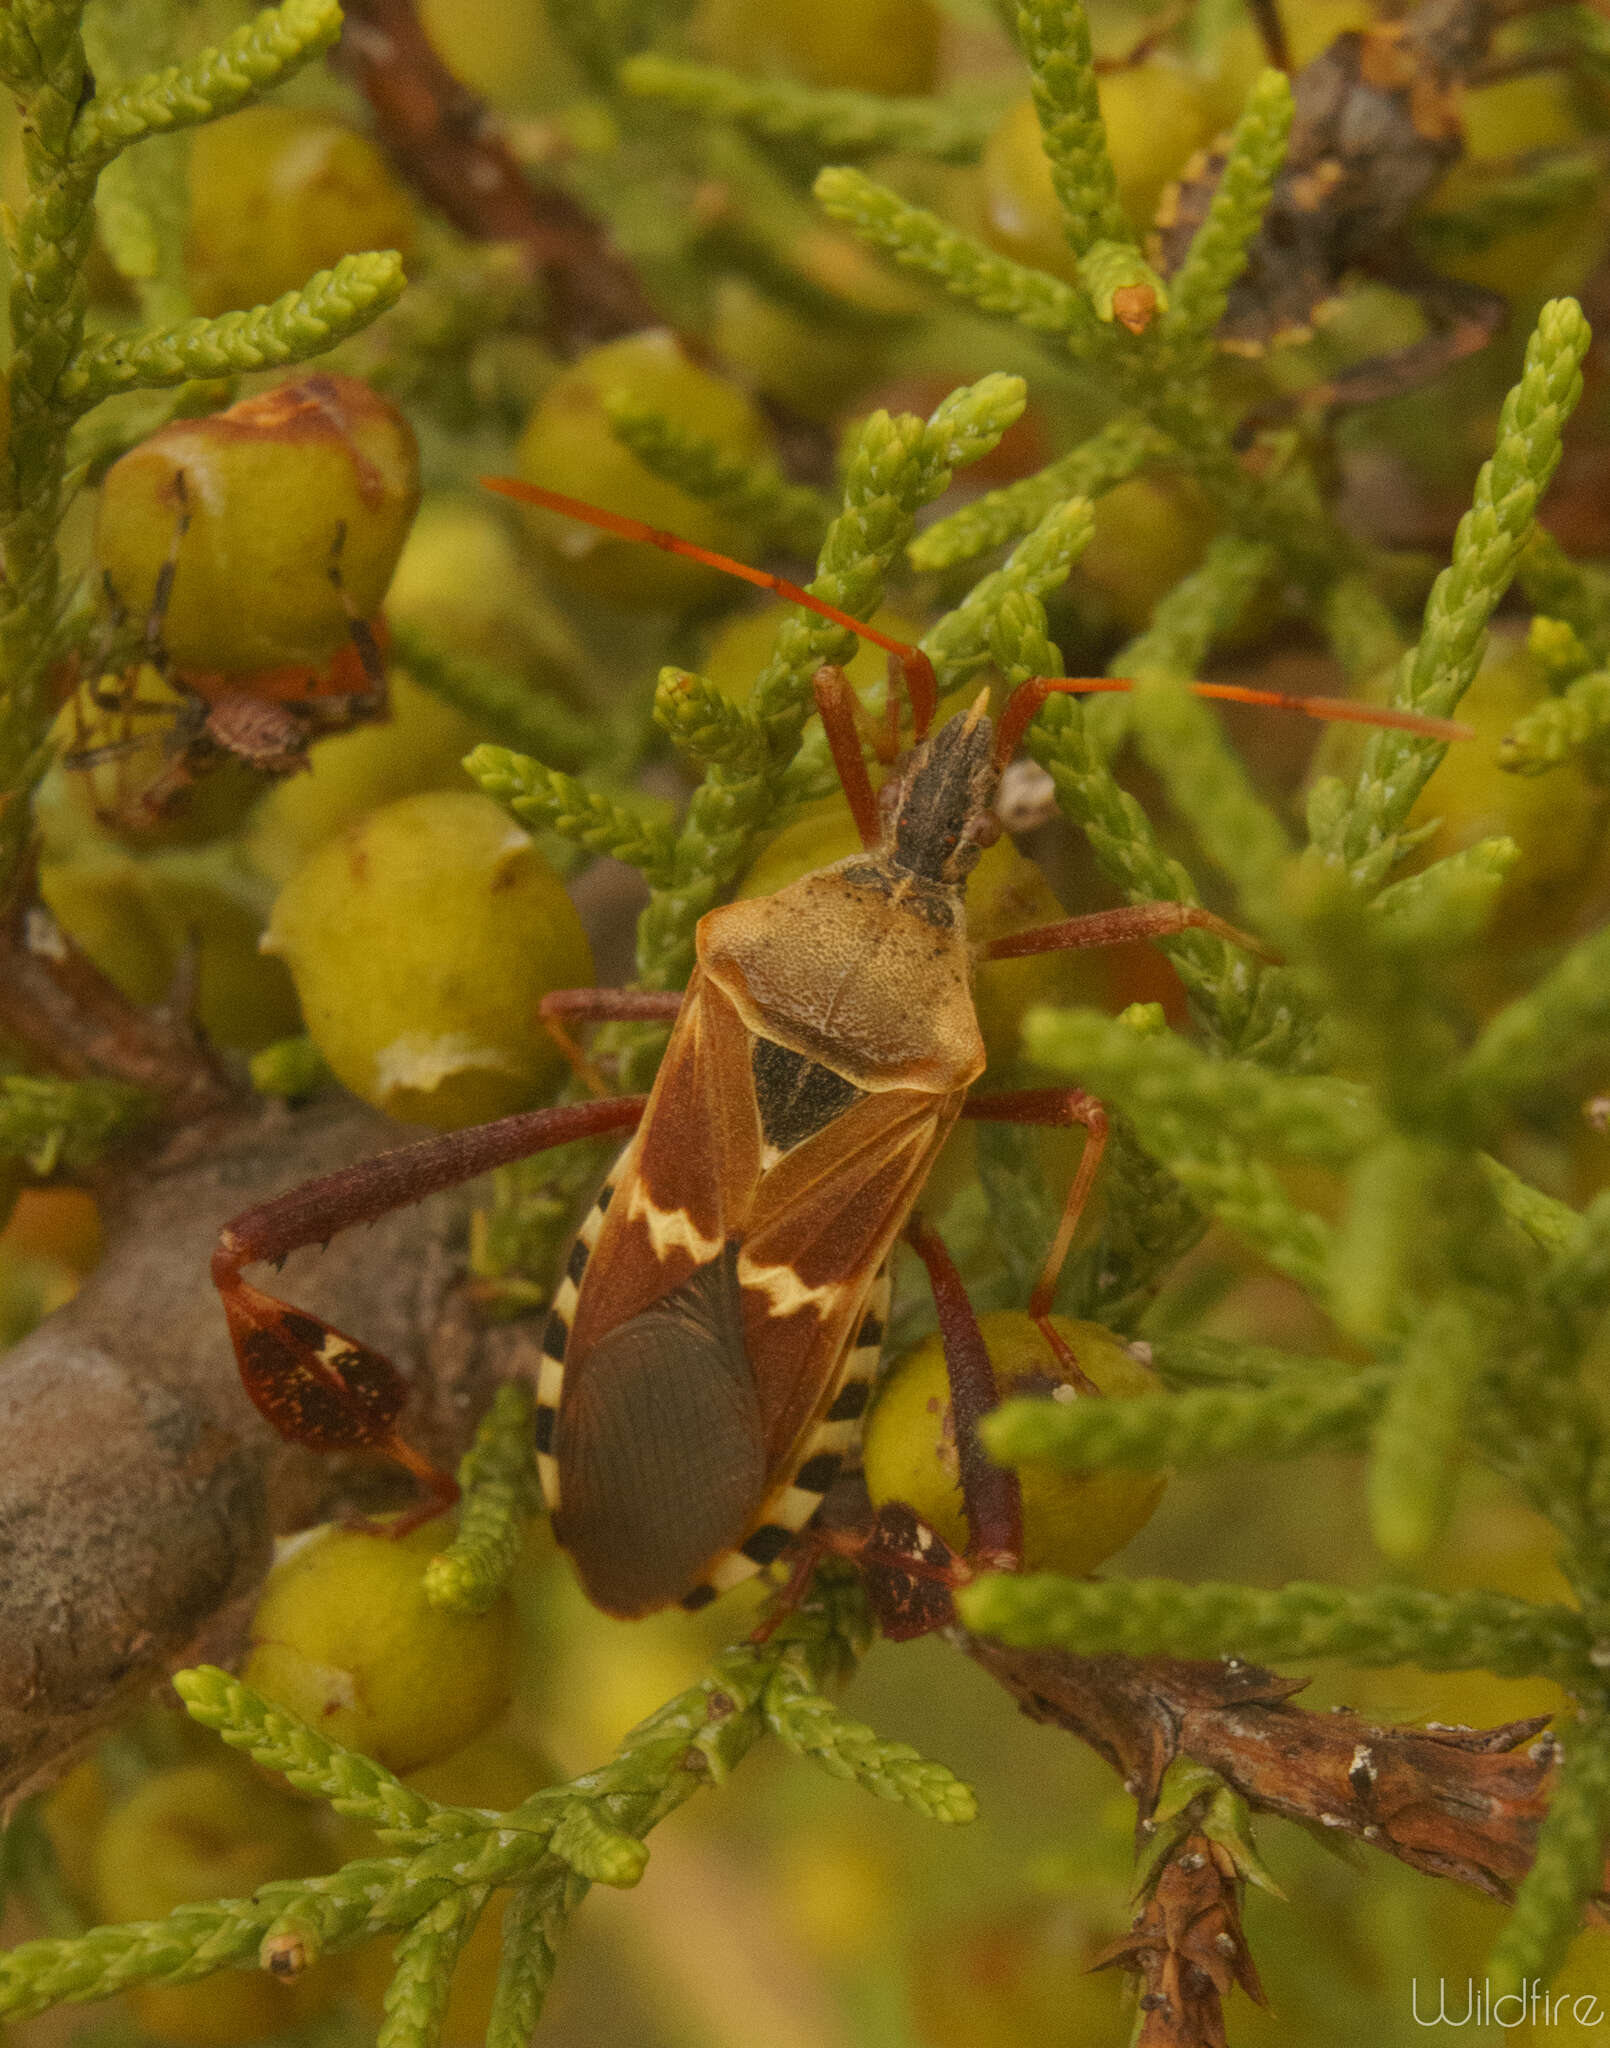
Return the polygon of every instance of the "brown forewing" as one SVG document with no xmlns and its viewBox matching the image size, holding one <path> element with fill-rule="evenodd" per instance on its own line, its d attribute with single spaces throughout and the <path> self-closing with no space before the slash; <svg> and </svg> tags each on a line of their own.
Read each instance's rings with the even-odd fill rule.
<svg viewBox="0 0 1610 2048">
<path fill-rule="evenodd" d="M 585 1365 L 586 1353 L 604 1334 L 633 1318 L 685 1281 L 702 1259 L 691 1243 L 720 1243 L 739 1233 L 751 1206 L 760 1171 L 760 1126 L 750 1066 L 749 1036 L 729 1001 L 696 972 L 691 982 L 637 1134 L 614 1177 L 614 1193 L 582 1283 L 565 1355 L 567 1386 Z"/>
<path fill-rule="evenodd" d="M 742 1245 L 740 1277 L 786 1265 L 811 1294 L 789 1313 L 773 1313 L 773 1291 L 754 1284 L 744 1287 L 744 1324 L 751 1357 L 762 1362 L 757 1386 L 766 1432 L 769 1471 L 776 1477 L 800 1435 L 827 1399 L 871 1284 L 917 1199 L 931 1163 L 959 1108 L 959 1099 L 899 1088 L 868 1096 L 784 1156 L 760 1181 Z"/>
<path fill-rule="evenodd" d="M 728 997 L 702 973 L 695 973 L 636 1139 L 616 1172 L 613 1196 L 582 1280 L 565 1357 L 566 1402 L 571 1400 L 591 1347 L 680 1286 L 715 1247 L 736 1239 L 741 1249 L 740 1277 L 761 1271 L 743 1290 L 743 1326 L 764 1420 L 768 1486 L 783 1476 L 793 1447 L 827 1400 L 872 1280 L 905 1221 L 960 1099 L 902 1088 L 868 1096 L 764 1171 L 749 1033 Z M 789 1268 L 813 1298 L 797 1299 L 776 1268 Z"/>
</svg>

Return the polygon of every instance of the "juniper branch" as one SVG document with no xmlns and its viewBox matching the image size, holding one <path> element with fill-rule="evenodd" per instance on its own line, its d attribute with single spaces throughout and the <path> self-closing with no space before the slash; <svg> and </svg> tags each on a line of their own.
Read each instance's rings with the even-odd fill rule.
<svg viewBox="0 0 1610 2048">
<path fill-rule="evenodd" d="M 673 841 L 669 829 L 640 811 L 585 787 L 576 779 L 509 749 L 482 743 L 465 758 L 465 770 L 485 794 L 502 803 L 527 828 L 552 830 L 598 854 L 606 854 L 638 867 L 653 882 L 661 882 L 672 873 Z"/>
<path fill-rule="evenodd" d="M 1610 930 L 1600 930 L 1577 943 L 1535 987 L 1510 1003 L 1488 1022 L 1455 1078 L 1460 1092 L 1486 1114 L 1565 1073 L 1580 1059 L 1583 1049 L 1610 1029 Z"/>
<path fill-rule="evenodd" d="M 998 118 L 998 110 L 953 99 L 897 98 L 852 90 L 813 87 L 790 80 L 748 78 L 720 68 L 645 53 L 630 59 L 621 69 L 618 82 L 629 95 L 662 101 L 684 111 L 728 122 L 764 140 L 803 144 L 821 156 L 838 158 L 898 151 L 954 163 L 975 162 Z"/>
<path fill-rule="evenodd" d="M 983 1439 L 997 1461 L 1013 1465 L 1043 1462 L 1076 1474 L 1118 1467 L 1148 1472 L 1166 1466 L 1199 1466 L 1235 1457 L 1290 1458 L 1321 1450 L 1356 1452 L 1363 1449 L 1390 1384 L 1382 1370 L 1340 1374 L 1336 1368 L 1314 1369 L 1304 1364 L 1261 1387 L 1207 1387 L 1181 1392 L 1066 1402 L 1021 1398 L 1006 1401 L 983 1422 Z"/>
<path fill-rule="evenodd" d="M 1500 765 L 1524 774 L 1539 774 L 1610 733 L 1610 669 L 1596 668 L 1571 682 L 1563 695 L 1546 700 L 1521 717 L 1500 743 Z"/>
<path fill-rule="evenodd" d="M 479 1614 L 489 1609 L 509 1580 L 528 1521 L 540 1505 L 533 1451 L 533 1402 L 529 1387 L 521 1380 L 502 1385 L 460 1466 L 458 1477 L 462 1491 L 457 1532 L 449 1545 L 428 1562 L 423 1579 L 427 1601 L 434 1607 L 465 1614 Z"/>
<path fill-rule="evenodd" d="M 218 1732 L 231 1747 L 244 1749 L 261 1768 L 278 1772 L 299 1791 L 317 1793 L 344 1815 L 379 1829 L 426 1837 L 431 1831 L 435 1803 L 409 1788 L 377 1761 L 330 1741 L 290 1713 L 217 1667 L 201 1666 L 178 1674 L 173 1683 L 191 1719 Z"/>
<path fill-rule="evenodd" d="M 1073 286 L 1003 256 L 850 167 L 828 167 L 818 175 L 813 190 L 825 212 L 865 242 L 892 257 L 902 267 L 921 274 L 984 313 L 1012 319 L 1032 333 L 1060 339 L 1081 359 L 1105 348 L 1107 333 L 1086 296 Z"/>
<path fill-rule="evenodd" d="M 1520 857 L 1520 849 L 1512 839 L 1495 836 L 1452 854 L 1417 872 L 1385 885 L 1370 906 L 1398 943 L 1407 943 L 1411 934 L 1436 932 L 1445 939 L 1454 930 L 1474 936 L 1490 918 L 1499 890 Z"/>
<path fill-rule="evenodd" d="M 71 1081 L 36 1076 L 8 1075 L 0 1078 L 0 1157 L 19 1160 L 41 1179 L 59 1171 L 70 1174 L 86 1172 L 110 1148 L 148 1123 L 159 1105 L 141 1090 L 113 1080 L 95 1079 Z"/>
<path fill-rule="evenodd" d="M 613 1760 L 574 1785 L 545 1789 L 508 1814 L 493 1815 L 427 1803 L 429 1842 L 404 1854 L 356 1861 L 329 1875 L 270 1883 L 249 1899 L 181 1907 L 162 1921 L 99 1928 L 72 1939 L 30 1941 L 0 1956 L 0 2014 L 22 2018 L 59 2003 L 100 1999 L 139 1982 L 193 1982 L 224 1966 L 250 1967 L 265 1937 L 289 1915 L 308 1927 L 315 1946 L 333 1952 L 383 1930 L 415 1927 L 444 1900 L 483 1887 L 521 1885 L 536 1894 L 533 1912 L 549 1945 L 587 1886 L 574 1864 L 595 1864 L 604 1881 L 626 1882 L 641 1865 L 641 1838 L 696 1790 L 724 1779 L 764 1732 L 763 1697 L 777 1662 L 792 1650 L 808 1685 L 817 1689 L 840 1678 L 866 1648 L 871 1632 L 857 1589 L 839 1579 L 819 1580 L 812 1594 L 765 1646 L 741 1645 L 724 1652 L 706 1678 L 672 1700 L 626 1737 Z M 275 1755 L 306 1755 L 310 1768 L 344 1782 L 347 1771 L 368 1772 L 367 1786 L 395 1798 L 378 1766 L 325 1744 L 308 1729 L 271 1729 L 272 1710 L 224 1674 L 202 1671 L 185 1677 L 196 1698 L 247 1746 L 264 1730 Z M 520 1976 L 518 2006 L 527 2013 L 537 2005 L 552 1962 L 539 1957 Z"/>
<path fill-rule="evenodd" d="M 1414 222 L 1414 237 L 1440 262 L 1480 252 L 1506 236 L 1545 225 L 1562 210 L 1588 197 L 1596 188 L 1600 172 L 1595 160 L 1580 153 L 1552 154 L 1475 192 L 1460 209 L 1422 213 Z"/>
<path fill-rule="evenodd" d="M 592 764 L 609 751 L 609 736 L 598 720 L 575 711 L 553 692 L 541 690 L 515 674 L 457 650 L 445 649 L 407 620 L 397 620 L 390 624 L 392 650 L 398 663 L 423 687 L 493 731 L 506 745 L 570 771 Z"/>
<path fill-rule="evenodd" d="M 1130 1113 L 1167 1115 L 1204 1147 L 1227 1135 L 1246 1145 L 1330 1165 L 1346 1164 L 1383 1132 L 1379 1111 L 1359 1085 L 1331 1077 L 1279 1075 L 1248 1061 L 1220 1057 L 1169 1031 L 1139 1035 L 1122 1020 L 1092 1010 L 1033 1010 L 1025 1022 L 1025 1049 L 1035 1064 L 1063 1077 L 1081 1076 L 1099 1092 L 1111 1091 Z"/>
<path fill-rule="evenodd" d="M 1489 1355 L 1495 1319 L 1490 1302 L 1476 1302 L 1468 1289 L 1451 1288 L 1416 1317 L 1376 1425 L 1369 1479 L 1369 1509 L 1375 1541 L 1384 1556 L 1401 1562 L 1421 1557 L 1444 1528 L 1452 1505 L 1452 1486 L 1466 1404 Z"/>
<path fill-rule="evenodd" d="M 767 762 L 766 738 L 755 719 L 706 678 L 675 667 L 661 669 L 654 702 L 654 719 L 680 749 L 702 764 L 715 764 L 741 772 L 758 772 Z"/>
<path fill-rule="evenodd" d="M 91 100 L 74 125 L 71 156 L 85 166 L 102 166 L 121 150 L 143 138 L 202 123 L 236 109 L 292 74 L 333 45 L 341 32 L 340 0 L 282 0 L 187 62 L 146 75 L 102 99 Z"/>
<path fill-rule="evenodd" d="M 923 644 L 946 687 L 954 687 L 991 659 L 996 618 L 1008 600 L 1023 594 L 1039 602 L 1062 586 L 1072 567 L 1089 543 L 1094 530 L 1094 514 L 1087 500 L 1076 497 L 1052 507 L 1020 543 L 1002 569 L 983 576 L 951 611 L 925 636 Z"/>
<path fill-rule="evenodd" d="M 1582 1615 L 1568 1607 L 1531 1603 L 1484 1591 L 1446 1595 L 1401 1585 L 1381 1585 L 1363 1591 L 1299 1581 L 1271 1591 L 1224 1583 L 1185 1585 L 1168 1579 L 1079 1581 L 1047 1574 L 1011 1576 L 996 1573 L 959 1592 L 957 1607 L 967 1627 L 1017 1647 L 1055 1647 L 1086 1656 L 1106 1653 L 1283 1660 L 1338 1655 L 1364 1667 L 1408 1662 L 1429 1670 L 1483 1668 L 1505 1676 L 1551 1676 L 1568 1686 L 1595 1684 L 1589 1631 Z"/>
<path fill-rule="evenodd" d="M 1167 457 L 1172 443 L 1138 415 L 1125 414 L 1036 474 L 987 493 L 930 526 L 912 542 L 907 552 L 913 567 L 923 571 L 946 569 L 1018 538 L 1041 522 L 1056 506 L 1074 498 L 1094 499 L 1152 462 Z"/>
<path fill-rule="evenodd" d="M 1259 230 L 1286 153 L 1293 108 L 1290 84 L 1281 72 L 1265 70 L 1256 81 L 1232 135 L 1225 164 L 1207 214 L 1169 285 L 1169 304 L 1160 335 L 1181 367 L 1204 365 L 1231 290 L 1246 265 L 1249 249 Z"/>
<path fill-rule="evenodd" d="M 573 1876 L 551 1913 L 547 1903 L 534 1886 L 513 1893 L 504 1911 L 500 1964 L 486 2036 L 486 2048 L 528 2048 L 557 1962 L 549 1921 L 562 1925 L 585 1892 L 585 1884 Z"/>
<path fill-rule="evenodd" d="M 433 2048 L 440 2037 L 454 1966 L 490 1895 L 490 1888 L 481 1884 L 450 1892 L 414 1921 L 395 1943 L 393 1973 L 384 1996 L 382 2021 L 377 2034 L 376 2048 Z"/>
<path fill-rule="evenodd" d="M 1459 523 L 1450 566 L 1439 575 L 1427 603 L 1420 640 L 1400 665 L 1393 702 L 1444 717 L 1452 712 L 1477 671 L 1486 642 L 1488 621 L 1514 575 L 1539 500 L 1558 462 L 1563 428 L 1581 391 L 1580 366 L 1590 334 L 1576 301 L 1561 299 L 1544 306 L 1527 349 L 1522 376 L 1503 403 L 1493 457 L 1481 468 L 1471 510 Z M 1372 735 L 1346 813 L 1337 819 L 1321 850 L 1365 890 L 1378 888 L 1402 852 L 1402 829 L 1412 804 L 1442 756 L 1444 744 L 1396 731 Z"/>
<path fill-rule="evenodd" d="M 57 395 L 62 404 L 80 412 L 117 393 L 233 374 L 278 368 L 308 360 L 363 329 L 400 297 L 405 281 L 399 258 L 392 251 L 343 256 L 332 270 L 317 273 L 305 286 L 267 305 L 210 319 L 197 318 L 160 332 L 100 338 L 81 348 L 58 380 Z"/>
<path fill-rule="evenodd" d="M 1125 656 L 1137 686 L 1130 704 L 1137 743 L 1208 855 L 1234 882 L 1240 904 L 1265 929 L 1280 929 L 1284 878 L 1293 850 L 1283 826 L 1252 787 L 1245 768 L 1207 707 L 1190 693 L 1168 649 L 1147 644 L 1163 638 L 1156 629 Z M 1158 609 L 1177 638 L 1194 643 L 1233 622 L 1272 564 L 1268 548 L 1231 536 L 1216 540 L 1203 566 L 1170 594 L 1186 603 L 1202 603 L 1209 617 L 1185 627 L 1166 606 Z"/>
<path fill-rule="evenodd" d="M 1063 210 L 1065 230 L 1074 253 L 1080 257 L 1099 240 L 1136 247 L 1136 236 L 1119 202 L 1116 178 L 1101 116 L 1088 20 L 1082 0 L 1022 0 L 1018 15 L 1018 38 L 1031 73 L 1032 90 L 1052 179 Z"/>
<path fill-rule="evenodd" d="M 0 897 L 6 893 L 27 847 L 31 826 L 28 793 L 48 763 L 42 741 L 50 713 L 46 677 L 60 571 L 55 539 L 64 501 L 66 439 L 71 417 L 57 398 L 57 381 L 80 344 L 87 298 L 85 271 L 94 230 L 94 173 L 72 157 L 73 129 L 90 83 L 74 0 L 37 0 L 26 9 L 7 10 L 0 42 L 0 73 L 15 97 L 29 146 L 24 154 L 29 196 L 19 215 L 9 217 L 11 358 L 8 369 L 10 432 L 0 476 L 0 785 L 7 798 L 0 812 Z"/>
<path fill-rule="evenodd" d="M 1330 1232 L 1319 1217 L 1293 1203 L 1270 1168 L 1247 1153 L 1227 1129 L 1174 1091 L 1180 1064 L 1152 1066 L 1153 1036 L 1137 1034 L 1123 1022 L 1083 1012 L 1061 1013 L 1036 1009 L 1025 1020 L 1025 1043 L 1033 1057 L 1053 1066 L 1075 1046 L 1085 1055 L 1078 1068 L 1081 1081 L 1117 1104 L 1134 1126 L 1142 1142 L 1196 1202 L 1254 1245 L 1271 1263 L 1325 1300 L 1327 1290 Z M 1250 1107 L 1255 1095 L 1250 1087 L 1240 1099 Z M 1150 1088 L 1154 1073 L 1168 1078 Z M 1177 1052 L 1162 1057 L 1179 1062 Z"/>
<path fill-rule="evenodd" d="M 628 391 L 607 391 L 602 401 L 612 431 L 650 470 L 704 502 L 733 523 L 755 532 L 758 544 L 774 544 L 795 552 L 811 552 L 820 544 L 832 510 L 821 494 L 810 487 L 790 484 L 770 459 L 736 459 L 717 443 L 690 430 Z"/>
<path fill-rule="evenodd" d="M 765 1693 L 764 1708 L 768 1727 L 788 1748 L 815 1761 L 832 1776 L 854 1780 L 878 1797 L 903 1803 L 924 1816 L 949 1826 L 973 1820 L 978 1812 L 972 1791 L 944 1766 L 924 1759 L 908 1744 L 880 1739 L 872 1729 L 848 1717 L 833 1702 L 814 1690 L 793 1661 L 786 1659 L 778 1664 Z"/>
<path fill-rule="evenodd" d="M 1573 562 L 1547 530 L 1534 525 L 1526 538 L 1517 563 L 1517 579 L 1532 610 L 1569 625 L 1594 663 L 1610 662 L 1610 577 L 1594 565 Z"/>
</svg>

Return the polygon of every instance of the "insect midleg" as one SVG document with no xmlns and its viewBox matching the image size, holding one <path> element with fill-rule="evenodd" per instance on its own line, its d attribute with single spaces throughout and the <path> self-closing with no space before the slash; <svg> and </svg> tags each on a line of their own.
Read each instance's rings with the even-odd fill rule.
<svg viewBox="0 0 1610 2048">
<path fill-rule="evenodd" d="M 329 1174 L 247 1210 L 222 1227 L 212 1263 L 246 1392 L 267 1420 L 287 1439 L 320 1450 L 380 1449 L 412 1471 L 430 1490 L 427 1514 L 457 1497 L 457 1483 L 412 1448 L 394 1427 L 408 1388 L 388 1358 L 323 1321 L 243 1282 L 240 1269 L 259 1260 L 281 1260 L 293 1250 L 324 1242 L 340 1230 L 378 1217 L 501 1166 L 568 1142 L 637 1124 L 648 1098 L 634 1095 L 525 1112 L 396 1150 Z"/>
<path fill-rule="evenodd" d="M 1083 1125 L 1089 1135 L 1065 1200 L 1058 1226 L 1030 1299 L 1029 1311 L 1064 1370 L 1085 1393 L 1100 1392 L 1078 1365 L 1070 1348 L 1049 1319 L 1057 1282 L 1084 1207 L 1100 1167 L 1108 1136 L 1108 1121 L 1104 1105 L 1082 1089 L 1024 1089 L 968 1099 L 962 1114 L 973 1119 L 1051 1126 Z"/>
<path fill-rule="evenodd" d="M 584 1086 L 595 1096 L 606 1097 L 612 1092 L 585 1050 L 560 1020 L 569 1019 L 578 1023 L 616 1021 L 675 1022 L 684 1000 L 680 991 L 585 988 L 550 991 L 538 1004 L 539 1019 Z"/>
<path fill-rule="evenodd" d="M 163 635 L 183 543 L 189 528 L 192 516 L 185 474 L 181 468 L 174 471 L 173 484 L 178 508 L 167 554 L 155 580 L 151 604 L 144 626 L 144 658 L 166 678 L 170 667 Z"/>
</svg>

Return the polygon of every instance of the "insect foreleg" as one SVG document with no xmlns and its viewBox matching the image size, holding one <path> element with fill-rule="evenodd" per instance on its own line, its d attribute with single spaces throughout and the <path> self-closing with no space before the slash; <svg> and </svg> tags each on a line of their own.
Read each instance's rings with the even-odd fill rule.
<svg viewBox="0 0 1610 2048">
<path fill-rule="evenodd" d="M 860 706 L 842 669 L 824 664 L 813 676 L 813 692 L 832 758 L 864 847 L 869 850 L 877 848 L 882 836 L 879 809 L 862 754 Z"/>
<path fill-rule="evenodd" d="M 288 1440 L 320 1450 L 380 1449 L 412 1471 L 431 1491 L 426 1513 L 456 1497 L 456 1483 L 412 1448 L 394 1427 L 407 1395 L 406 1383 L 385 1355 L 240 1279 L 241 1268 L 260 1260 L 281 1260 L 295 1249 L 326 1241 L 341 1229 L 377 1218 L 492 1169 L 571 1141 L 629 1127 L 640 1119 L 647 1098 L 636 1096 L 535 1110 L 396 1150 L 312 1181 L 244 1212 L 223 1227 L 212 1263 L 246 1392 L 267 1420 Z"/>
</svg>

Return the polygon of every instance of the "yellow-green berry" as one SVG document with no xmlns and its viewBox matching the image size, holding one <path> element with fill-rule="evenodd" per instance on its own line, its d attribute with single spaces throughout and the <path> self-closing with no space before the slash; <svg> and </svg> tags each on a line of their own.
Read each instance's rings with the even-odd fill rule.
<svg viewBox="0 0 1610 2048">
<path fill-rule="evenodd" d="M 788 75 L 819 87 L 849 87 L 872 93 L 907 94 L 933 91 L 938 69 L 941 19 L 931 0 L 702 0 L 691 29 L 695 40 L 714 60 L 745 72 Z"/>
<path fill-rule="evenodd" d="M 109 1922 L 158 1920 L 185 1904 L 249 1896 L 262 1884 L 328 1870 L 333 1857 L 316 1809 L 292 1798 L 233 1757 L 223 1754 L 213 1760 L 177 1765 L 145 1780 L 108 1817 L 93 1847 L 94 1890 L 101 1913 Z M 130 1995 L 144 2033 L 183 2048 L 237 2048 L 304 2023 L 339 1997 L 346 1973 L 342 1961 L 325 1961 L 288 1986 L 261 1972 L 222 1971 L 190 1985 L 139 1984 Z"/>
<path fill-rule="evenodd" d="M 742 555 L 750 537 L 703 502 L 652 473 L 614 434 L 605 407 L 607 396 L 625 393 L 740 461 L 752 461 L 767 453 L 766 428 L 755 406 L 735 387 L 692 363 L 670 331 L 658 328 L 611 342 L 581 357 L 556 379 L 538 403 L 518 444 L 519 473 L 542 486 L 632 517 L 719 552 Z M 728 588 L 728 579 L 716 570 L 621 539 L 544 509 L 525 507 L 522 514 L 555 576 L 579 591 L 631 608 L 672 608 L 692 605 Z"/>
<path fill-rule="evenodd" d="M 936 1334 L 896 1362 L 880 1387 L 865 1423 L 862 1454 L 868 1488 L 875 1505 L 898 1500 L 910 1506 L 956 1550 L 965 1551 L 968 1538 L 943 1348 Z M 1151 1517 L 1163 1492 L 1167 1474 L 1112 1470 L 1079 1477 L 1032 1465 L 1022 1472 L 1024 1569 L 1086 1575 L 1124 1546 Z M 1057 1316 L 1052 1323 L 1070 1347 L 1080 1370 L 1101 1392 L 1090 1395 L 1071 1383 L 1029 1314 L 1011 1309 L 984 1315 L 980 1323 L 1002 1398 L 1020 1394 L 1058 1400 L 1082 1400 L 1155 1391 L 1155 1375 L 1118 1338 L 1100 1325 Z"/>
<path fill-rule="evenodd" d="M 513 1683 L 515 1628 L 513 1605 L 506 1593 L 482 1616 L 453 1615 L 429 1604 L 423 1589 L 424 1566 L 448 1539 L 451 1525 L 437 1519 L 395 1540 L 384 1529 L 323 1528 L 289 1544 L 267 1580 L 250 1628 L 243 1680 L 336 1742 L 375 1758 L 397 1773 L 413 1771 L 450 1756 L 488 1727 L 507 1705 Z"/>
<path fill-rule="evenodd" d="M 272 301 L 353 252 L 390 249 L 409 259 L 417 236 L 413 201 L 375 145 L 348 123 L 320 109 L 257 104 L 198 128 L 191 145 L 186 266 L 198 312 L 213 315 Z"/>
<path fill-rule="evenodd" d="M 451 1128 L 533 1105 L 560 1078 L 565 1062 L 539 1022 L 536 1005 L 549 990 L 590 984 L 593 968 L 586 936 L 557 875 L 528 835 L 489 799 L 470 792 L 434 791 L 388 803 L 324 843 L 293 875 L 276 902 L 262 947 L 284 958 L 295 981 L 307 1029 L 334 1072 L 354 1093 L 400 1120 Z"/>
<path fill-rule="evenodd" d="M 125 454 L 107 471 L 97 504 L 94 543 L 97 562 L 122 608 L 137 622 L 150 617 L 165 564 L 174 559 L 172 590 L 161 623 L 161 641 L 179 670 L 245 672 L 328 661 L 350 638 L 351 617 L 368 618 L 378 612 L 418 503 L 418 454 L 412 431 L 396 408 L 357 379 L 323 372 L 270 390 L 205 418 L 174 421 Z"/>
</svg>

